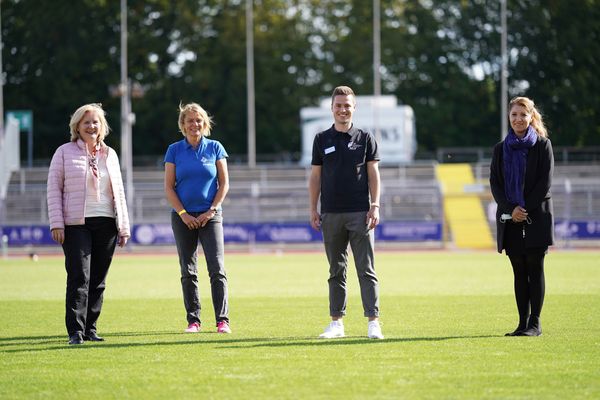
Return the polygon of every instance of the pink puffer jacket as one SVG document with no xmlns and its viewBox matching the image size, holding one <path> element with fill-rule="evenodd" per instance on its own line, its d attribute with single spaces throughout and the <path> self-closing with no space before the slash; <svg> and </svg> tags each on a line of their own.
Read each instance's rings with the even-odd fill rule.
<svg viewBox="0 0 600 400">
<path fill-rule="evenodd" d="M 56 228 L 63 229 L 65 225 L 84 225 L 85 219 L 86 181 L 88 170 L 87 152 L 84 141 L 80 139 L 75 142 L 69 142 L 59 147 L 54 154 L 50 165 L 47 184 L 47 196 L 48 212 L 51 230 Z M 118 157 L 113 149 L 103 144 L 99 155 L 106 158 L 106 163 L 113 193 L 117 225 L 119 236 L 130 237 L 130 227 L 125 195 Z"/>
</svg>

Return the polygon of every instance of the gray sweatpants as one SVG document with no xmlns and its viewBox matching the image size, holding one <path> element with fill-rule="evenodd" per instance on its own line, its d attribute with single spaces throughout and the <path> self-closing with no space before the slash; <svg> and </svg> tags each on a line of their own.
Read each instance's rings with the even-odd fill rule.
<svg viewBox="0 0 600 400">
<path fill-rule="evenodd" d="M 353 254 L 360 286 L 363 308 L 365 317 L 379 317 L 379 289 L 377 277 L 374 268 L 374 231 L 368 229 L 366 222 L 366 212 L 352 212 L 350 213 L 324 213 L 321 217 L 321 226 L 326 254 L 329 262 L 329 291 L 330 317 L 340 317 L 345 315 L 347 301 L 346 278 L 348 258 L 348 244 L 350 244 Z"/>
<path fill-rule="evenodd" d="M 198 289 L 197 250 L 200 242 L 204 253 L 210 280 L 212 299 L 216 321 L 228 321 L 228 300 L 227 279 L 224 264 L 224 241 L 222 221 L 222 216 L 220 212 L 214 217 L 202 228 L 190 230 L 176 213 L 171 212 L 171 222 L 179 257 L 182 290 L 187 319 L 188 323 L 200 322 L 200 311 L 201 307 Z M 196 216 L 200 214 L 191 211 L 190 215 Z"/>
</svg>

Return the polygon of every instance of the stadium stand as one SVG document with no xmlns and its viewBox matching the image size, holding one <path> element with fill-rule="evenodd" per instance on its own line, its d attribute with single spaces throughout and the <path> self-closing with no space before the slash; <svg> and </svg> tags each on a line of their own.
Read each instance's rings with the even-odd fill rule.
<svg viewBox="0 0 600 400">
<path fill-rule="evenodd" d="M 593 219 L 600 220 L 600 164 L 573 164 L 556 164 L 555 166 L 552 190 L 555 218 L 562 219 Z M 489 177 L 489 163 L 476 163 L 474 167 L 475 174 L 479 182 L 487 184 Z"/>
<path fill-rule="evenodd" d="M 451 164 L 438 164 L 436 174 L 442 188 L 445 218 L 448 230 L 452 233 L 454 245 L 458 248 L 492 248 L 493 244 L 490 225 L 479 195 L 484 186 L 476 182 L 470 165 L 465 163 L 455 163 Z"/>
<path fill-rule="evenodd" d="M 240 165 L 230 165 L 230 191 L 224 203 L 224 213 L 227 223 L 253 222 L 258 223 L 297 222 L 307 222 L 309 211 L 307 184 L 310 168 L 296 166 L 262 165 L 252 170 Z M 444 222 L 444 200 L 439 182 L 436 177 L 436 161 L 429 161 L 391 167 L 381 166 L 382 186 L 382 221 L 431 221 Z M 600 163 L 563 164 L 557 163 L 554 176 L 553 193 L 556 220 L 564 220 L 600 221 Z M 5 201 L 6 209 L 4 225 L 44 225 L 48 223 L 46 203 L 47 167 L 33 167 L 13 172 L 7 188 Z M 135 169 L 133 177 L 135 189 L 133 204 L 130 204 L 130 214 L 134 223 L 168 223 L 170 208 L 165 198 L 163 188 L 163 171 L 157 167 Z M 475 185 L 480 187 L 480 191 L 475 191 L 488 218 L 490 232 L 495 235 L 493 216 L 494 203 L 489 190 L 489 161 L 471 164 Z M 445 223 L 447 239 L 450 234 Z"/>
<path fill-rule="evenodd" d="M 306 222 L 309 214 L 307 183 L 310 169 L 302 167 L 263 166 L 253 169 L 232 165 L 230 169 L 230 191 L 223 206 L 227 222 Z M 389 220 L 439 220 L 442 216 L 442 206 L 438 184 L 435 178 L 434 163 L 418 164 L 381 169 L 382 181 L 382 203 L 387 205 L 382 210 L 382 217 Z M 7 191 L 7 225 L 38 224 L 47 224 L 47 213 L 45 204 L 47 168 L 25 168 L 13 173 Z M 163 188 L 163 171 L 158 169 L 137 168 L 133 174 L 134 188 L 133 204 L 129 204 L 132 221 L 150 223 L 169 222 L 169 206 L 165 198 Z"/>
</svg>

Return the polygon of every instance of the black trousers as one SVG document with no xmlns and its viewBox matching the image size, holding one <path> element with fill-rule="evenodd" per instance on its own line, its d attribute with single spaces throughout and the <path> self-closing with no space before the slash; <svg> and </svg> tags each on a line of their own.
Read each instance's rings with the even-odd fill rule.
<svg viewBox="0 0 600 400">
<path fill-rule="evenodd" d="M 62 246 L 65 256 L 65 265 L 67 274 L 66 295 L 66 312 L 65 319 L 67 331 L 70 336 L 77 332 L 85 334 L 96 331 L 96 324 L 102 308 L 106 277 L 110 266 L 117 242 L 118 233 L 115 219 L 108 217 L 85 218 L 85 225 L 73 225 L 65 227 L 65 239 Z"/>
</svg>

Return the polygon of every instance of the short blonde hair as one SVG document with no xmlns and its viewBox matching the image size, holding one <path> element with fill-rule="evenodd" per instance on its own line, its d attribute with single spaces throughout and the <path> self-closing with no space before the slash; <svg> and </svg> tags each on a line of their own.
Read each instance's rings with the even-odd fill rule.
<svg viewBox="0 0 600 400">
<path fill-rule="evenodd" d="M 87 112 L 95 112 L 100 120 L 100 128 L 98 132 L 98 143 L 102 143 L 107 135 L 109 134 L 110 128 L 106 119 L 106 114 L 102 107 L 102 103 L 89 103 L 91 104 L 86 104 L 78 108 L 72 115 L 69 123 L 70 133 L 71 135 L 70 140 L 74 142 L 81 138 L 77 130 L 79 124 Z"/>
<path fill-rule="evenodd" d="M 199 114 L 201 118 L 205 123 L 203 127 L 201 132 L 203 136 L 210 136 L 211 129 L 213 125 L 212 119 L 204 109 L 200 105 L 196 103 L 192 103 L 184 104 L 180 103 L 179 108 L 179 112 L 178 125 L 180 130 L 184 137 L 186 133 L 184 129 L 184 120 L 187 113 L 191 112 Z"/>
<path fill-rule="evenodd" d="M 532 115 L 532 119 L 531 124 L 538 134 L 540 136 L 544 137 L 548 137 L 548 133 L 543 121 L 542 115 L 541 114 L 536 107 L 534 101 L 529 98 L 525 97 L 514 97 L 509 103 L 508 111 L 509 115 L 514 105 L 518 105 L 523 107 Z"/>
</svg>

